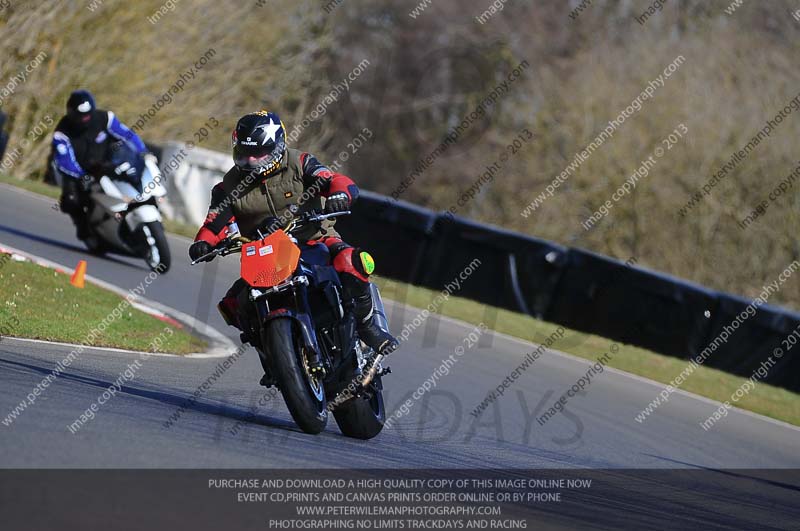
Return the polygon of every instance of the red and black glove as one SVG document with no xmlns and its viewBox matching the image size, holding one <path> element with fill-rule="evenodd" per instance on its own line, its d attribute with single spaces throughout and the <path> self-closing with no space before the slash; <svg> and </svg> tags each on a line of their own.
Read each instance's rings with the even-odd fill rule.
<svg viewBox="0 0 800 531">
<path fill-rule="evenodd" d="M 201 240 L 195 242 L 190 246 L 189 251 L 189 255 L 192 261 L 195 261 L 206 255 L 207 255 L 213 251 L 213 248 L 208 242 Z M 205 261 L 209 261 L 213 259 L 213 255 L 205 259 Z"/>
<path fill-rule="evenodd" d="M 351 201 L 348 195 L 343 192 L 337 192 L 327 197 L 324 209 L 325 213 L 329 213 L 344 212 L 349 210 Z"/>
</svg>

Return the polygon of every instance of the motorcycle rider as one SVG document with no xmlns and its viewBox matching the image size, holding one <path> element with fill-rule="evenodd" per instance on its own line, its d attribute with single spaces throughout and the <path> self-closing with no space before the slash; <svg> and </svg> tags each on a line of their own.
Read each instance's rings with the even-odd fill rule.
<svg viewBox="0 0 800 531">
<path fill-rule="evenodd" d="M 261 111 L 240 117 L 232 136 L 234 165 L 212 189 L 208 215 L 189 250 L 191 259 L 196 260 L 206 255 L 228 235 L 230 222 L 235 220 L 242 235 L 250 238 L 266 219 L 274 218 L 280 222 L 273 225 L 279 228 L 298 214 L 312 210 L 328 213 L 347 211 L 358 196 L 358 188 L 349 177 L 332 171 L 318 161 L 313 155 L 286 146 L 285 128 L 276 112 Z M 333 228 L 335 221 L 326 220 L 319 223 L 309 224 L 295 234 L 299 242 L 322 243 L 328 248 L 333 266 L 339 274 L 346 299 L 354 299 L 354 313 L 357 318 L 359 337 L 378 353 L 388 354 L 398 348 L 399 342 L 375 323 L 369 277 L 375 266 L 369 254 L 344 242 Z M 238 298 L 247 285 L 239 278 L 217 306 L 228 324 L 247 330 L 238 319 Z M 242 341 L 250 341 L 243 333 Z"/>
<path fill-rule="evenodd" d="M 85 240 L 88 236 L 88 216 L 86 210 L 92 176 L 114 172 L 119 178 L 127 180 L 136 186 L 140 186 L 139 178 L 143 167 L 143 156 L 146 152 L 145 145 L 138 135 L 122 123 L 113 112 L 96 109 L 95 99 L 88 90 L 80 89 L 71 93 L 66 105 L 66 114 L 57 124 L 53 137 L 53 168 L 59 175 L 62 187 L 60 206 L 61 211 L 70 215 L 76 227 L 78 239 Z M 115 161 L 117 142 L 122 142 L 131 151 L 137 155 L 138 164 Z"/>
</svg>

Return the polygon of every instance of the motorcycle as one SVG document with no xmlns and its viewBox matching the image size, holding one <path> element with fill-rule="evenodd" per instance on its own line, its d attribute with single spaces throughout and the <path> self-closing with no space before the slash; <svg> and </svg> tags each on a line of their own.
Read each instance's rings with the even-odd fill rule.
<svg viewBox="0 0 800 531">
<path fill-rule="evenodd" d="M 161 183 L 162 178 L 155 157 L 147 154 L 141 162 L 129 156 L 131 166 L 137 165 L 138 179 L 127 179 L 111 171 L 105 171 L 89 185 L 90 196 L 88 211 L 89 236 L 83 241 L 90 252 L 97 255 L 113 252 L 129 256 L 143 258 L 152 270 L 162 274 L 170 269 L 171 257 L 161 214 L 158 205 L 166 195 L 166 189 Z"/>
<path fill-rule="evenodd" d="M 307 223 L 315 223 L 350 212 L 323 214 L 312 211 L 293 218 L 283 228 L 258 230 L 258 238 L 251 240 L 240 235 L 235 222 L 230 223 L 228 237 L 208 254 L 193 261 L 192 265 L 220 256 L 241 254 L 241 277 L 248 287 L 241 292 L 239 308 L 244 309 L 240 325 L 246 329 L 243 335 L 257 350 L 265 375 L 261 383 L 268 387 L 277 386 L 295 422 L 306 433 L 317 434 L 325 428 L 331 411 L 343 435 L 368 440 L 379 434 L 386 422 L 381 379 L 392 371 L 382 366 L 383 356 L 363 344 L 358 337 L 352 301 L 345 299 L 338 274 L 332 266 L 328 249 L 324 244 L 299 244 L 293 233 Z M 373 308 L 380 326 L 389 329 L 378 289 L 372 284 Z M 226 313 L 220 309 L 227 323 L 232 325 Z"/>
</svg>

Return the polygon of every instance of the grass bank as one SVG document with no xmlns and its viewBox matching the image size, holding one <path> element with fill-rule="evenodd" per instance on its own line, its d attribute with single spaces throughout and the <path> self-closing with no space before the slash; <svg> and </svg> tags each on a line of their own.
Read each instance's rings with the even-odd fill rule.
<svg viewBox="0 0 800 531">
<path fill-rule="evenodd" d="M 111 347 L 150 352 L 164 352 L 184 354 L 206 350 L 206 343 L 183 330 L 132 307 L 121 296 L 87 282 L 85 287 L 81 289 L 71 286 L 69 275 L 26 261 L 16 261 L 7 254 L 0 255 L 0 335 L 80 344 L 94 336 L 88 345 L 99 347 Z M 99 326 L 105 320 L 107 326 Z M 94 328 L 97 333 L 89 334 Z"/>
</svg>

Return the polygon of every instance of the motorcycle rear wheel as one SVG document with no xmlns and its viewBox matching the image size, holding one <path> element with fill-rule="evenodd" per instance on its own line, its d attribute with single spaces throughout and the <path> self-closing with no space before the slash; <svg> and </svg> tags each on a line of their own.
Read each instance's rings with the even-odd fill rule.
<svg viewBox="0 0 800 531">
<path fill-rule="evenodd" d="M 296 341 L 291 320 L 287 318 L 279 318 L 268 322 L 262 332 L 262 342 L 274 368 L 274 373 L 285 402 L 293 419 L 304 432 L 311 434 L 318 434 L 327 426 L 328 416 L 324 388 L 322 382 L 308 376 L 305 366 L 304 356 Z"/>
<path fill-rule="evenodd" d="M 335 419 L 341 431 L 345 436 L 364 440 L 374 438 L 382 431 L 385 421 L 385 411 L 382 393 L 379 387 L 374 390 L 373 396 L 368 399 L 362 396 L 340 406 L 333 411 Z"/>
</svg>

